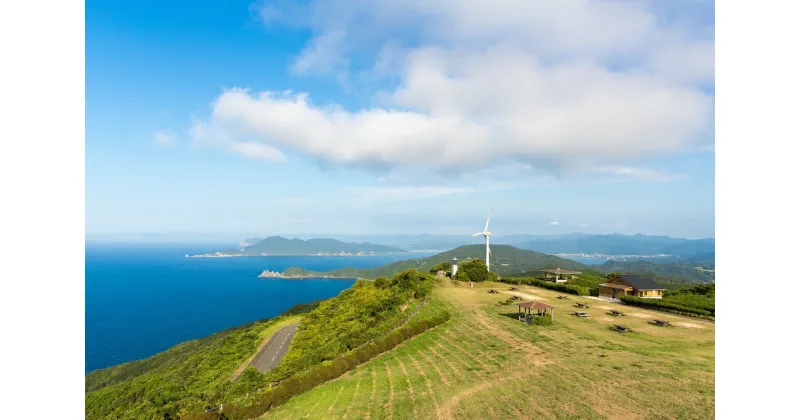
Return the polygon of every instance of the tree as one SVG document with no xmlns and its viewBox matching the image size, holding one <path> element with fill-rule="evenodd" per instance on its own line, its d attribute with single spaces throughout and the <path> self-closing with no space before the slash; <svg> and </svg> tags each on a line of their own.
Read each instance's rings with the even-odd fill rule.
<svg viewBox="0 0 800 420">
<path fill-rule="evenodd" d="M 447 262 L 443 262 L 433 266 L 429 272 L 435 275 L 438 271 L 442 271 L 446 272 L 450 270 L 451 268 L 451 264 Z"/>
<path fill-rule="evenodd" d="M 462 271 L 465 274 L 469 281 L 476 282 L 483 282 L 489 280 L 489 274 L 487 266 L 483 260 L 476 258 L 461 265 L 456 275 L 461 275 Z"/>
</svg>

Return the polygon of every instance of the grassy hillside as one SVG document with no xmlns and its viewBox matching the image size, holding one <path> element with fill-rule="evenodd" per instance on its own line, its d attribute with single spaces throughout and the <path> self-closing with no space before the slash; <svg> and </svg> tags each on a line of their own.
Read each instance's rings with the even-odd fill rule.
<svg viewBox="0 0 800 420">
<path fill-rule="evenodd" d="M 620 319 L 606 315 L 611 306 L 590 300 L 589 319 L 570 316 L 575 299 L 564 301 L 555 298 L 559 292 L 523 287 L 520 293 L 525 299 L 536 298 L 556 306 L 554 325 L 545 327 L 527 325 L 517 320 L 517 306 L 499 304 L 509 296 L 487 294 L 487 288 L 507 289 L 507 285 L 487 283 L 471 288 L 466 284 L 435 289 L 430 305 L 443 305 L 454 315 L 451 321 L 411 340 L 335 380 L 294 398 L 267 414 L 266 418 L 341 418 L 498 419 L 513 418 L 600 419 L 604 418 L 705 419 L 714 418 L 714 324 L 636 308 L 624 308 L 627 317 Z M 633 329 L 633 333 L 616 333 L 609 327 L 620 322 Z M 674 327 L 658 327 L 647 323 L 654 318 L 672 321 Z"/>
<path fill-rule="evenodd" d="M 403 260 L 379 267 L 370 269 L 345 268 L 328 272 L 313 272 L 297 268 L 286 269 L 283 274 L 304 275 L 324 275 L 370 279 L 381 277 L 390 277 L 404 270 L 413 269 L 428 271 L 436 264 L 444 262 L 449 262 L 455 257 L 462 261 L 471 258 L 485 258 L 485 245 L 465 245 L 427 258 Z M 534 251 L 520 249 L 509 245 L 492 245 L 491 269 L 499 275 L 509 275 L 535 271 L 539 269 L 560 267 L 566 269 L 585 271 L 596 271 L 588 266 L 574 261 Z"/>
<path fill-rule="evenodd" d="M 682 284 L 683 283 L 708 283 L 713 282 L 715 277 L 713 272 L 703 271 L 697 269 L 695 263 L 657 263 L 646 261 L 609 261 L 601 265 L 592 266 L 605 273 L 617 272 L 622 273 L 636 273 L 652 277 L 656 281 L 662 283 Z"/>
<path fill-rule="evenodd" d="M 85 406 L 87 419 L 130 419 L 151 418 L 174 419 L 184 410 L 194 411 L 201 410 L 250 391 L 230 382 L 230 378 L 235 369 L 257 350 L 258 345 L 270 328 L 286 319 L 314 309 L 320 302 L 298 305 L 276 318 L 262 320 L 226 330 L 200 339 L 187 341 L 146 359 L 125 363 L 112 367 L 91 372 L 85 378 Z"/>
</svg>

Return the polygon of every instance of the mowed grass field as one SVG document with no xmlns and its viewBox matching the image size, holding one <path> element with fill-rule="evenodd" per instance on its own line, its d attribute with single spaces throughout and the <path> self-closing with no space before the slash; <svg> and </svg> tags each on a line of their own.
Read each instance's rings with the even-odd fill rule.
<svg viewBox="0 0 800 420">
<path fill-rule="evenodd" d="M 555 299 L 559 293 L 537 288 L 519 287 L 523 301 L 533 297 L 556 306 L 554 325 L 545 327 L 527 325 L 517 320 L 517 305 L 498 305 L 511 294 L 488 294 L 487 289 L 494 288 L 507 293 L 508 285 L 496 283 L 471 287 L 447 283 L 436 289 L 425 311 L 433 311 L 445 308 L 454 315 L 450 321 L 408 341 L 337 379 L 291 399 L 284 405 L 266 414 L 266 418 L 287 419 L 309 418 L 352 419 L 466 418 L 471 419 L 539 418 L 706 419 L 714 417 L 714 323 L 572 296 L 567 300 Z M 571 305 L 578 301 L 589 303 L 590 319 L 568 315 L 577 310 Z M 674 327 L 660 327 L 647 324 L 652 318 L 672 321 Z M 633 328 L 633 333 L 620 333 L 610 330 L 615 323 Z M 626 316 L 618 318 L 606 314 L 611 308 L 624 311 Z"/>
</svg>

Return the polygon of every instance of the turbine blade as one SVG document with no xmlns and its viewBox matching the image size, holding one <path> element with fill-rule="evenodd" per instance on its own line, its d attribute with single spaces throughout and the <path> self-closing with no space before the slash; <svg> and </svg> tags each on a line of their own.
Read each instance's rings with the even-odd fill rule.
<svg viewBox="0 0 800 420">
<path fill-rule="evenodd" d="M 470 236 L 471 237 L 475 237 L 481 235 L 483 235 L 483 232 L 478 232 L 480 233 L 476 233 Z"/>
<path fill-rule="evenodd" d="M 487 219 L 486 225 L 484 231 L 488 231 L 488 228 L 491 215 L 492 210 L 491 208 Z"/>
</svg>

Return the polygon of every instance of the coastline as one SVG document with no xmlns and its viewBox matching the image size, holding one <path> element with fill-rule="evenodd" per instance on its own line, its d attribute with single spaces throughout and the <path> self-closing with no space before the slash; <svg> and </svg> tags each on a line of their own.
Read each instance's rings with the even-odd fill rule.
<svg viewBox="0 0 800 420">
<path fill-rule="evenodd" d="M 366 257 L 386 255 L 397 255 L 406 254 L 409 252 L 397 252 L 395 253 L 328 253 L 306 254 L 266 254 L 264 253 L 256 255 L 230 254 L 224 254 L 216 253 L 191 255 L 187 254 L 184 255 L 185 258 L 223 258 L 246 257 L 281 257 L 312 256 L 349 257 Z"/>
<path fill-rule="evenodd" d="M 280 272 L 273 272 L 268 270 L 264 270 L 261 274 L 258 275 L 259 278 L 269 278 L 292 279 L 300 280 L 305 279 L 328 279 L 351 280 L 359 280 L 359 278 L 355 277 L 333 276 L 317 274 L 317 275 L 308 274 L 290 275 L 285 275 Z"/>
</svg>

